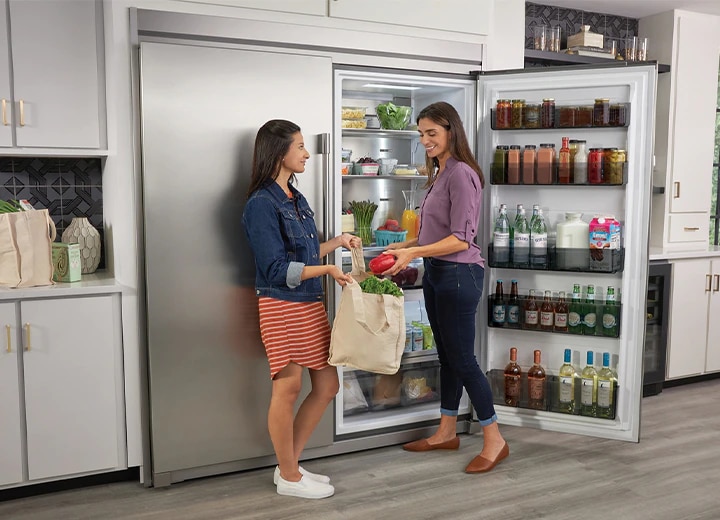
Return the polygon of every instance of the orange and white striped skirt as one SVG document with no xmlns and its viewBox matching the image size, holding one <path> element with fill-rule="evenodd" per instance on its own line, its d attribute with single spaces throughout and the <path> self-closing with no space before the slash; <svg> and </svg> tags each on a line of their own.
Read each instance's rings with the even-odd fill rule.
<svg viewBox="0 0 720 520">
<path fill-rule="evenodd" d="M 312 369 L 319 370 L 328 367 L 329 350 L 331 330 L 323 302 L 292 302 L 263 296 L 259 298 L 259 317 L 261 338 L 265 347 L 270 367 L 271 379 L 291 362 Z"/>
</svg>

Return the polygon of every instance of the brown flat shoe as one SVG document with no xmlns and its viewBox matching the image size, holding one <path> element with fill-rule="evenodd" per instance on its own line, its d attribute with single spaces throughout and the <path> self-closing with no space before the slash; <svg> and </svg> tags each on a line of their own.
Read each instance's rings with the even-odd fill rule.
<svg viewBox="0 0 720 520">
<path fill-rule="evenodd" d="M 454 437 L 453 439 L 437 444 L 430 444 L 426 439 L 422 439 L 408 443 L 402 446 L 404 450 L 414 452 L 421 452 L 441 449 L 450 450 L 458 450 L 460 443 L 459 437 Z"/>
<path fill-rule="evenodd" d="M 506 442 L 503 447 L 494 460 L 487 459 L 479 455 L 474 458 L 466 468 L 464 472 L 473 474 L 487 472 L 491 470 L 501 461 L 509 455 L 509 447 Z"/>
</svg>

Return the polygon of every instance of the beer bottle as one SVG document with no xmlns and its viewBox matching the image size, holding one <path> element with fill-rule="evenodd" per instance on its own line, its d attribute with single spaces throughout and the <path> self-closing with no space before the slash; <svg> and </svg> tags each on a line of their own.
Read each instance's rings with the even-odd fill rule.
<svg viewBox="0 0 720 520">
<path fill-rule="evenodd" d="M 511 288 L 510 297 L 506 309 L 506 322 L 510 328 L 520 328 L 520 304 L 518 292 L 518 283 L 516 279 L 511 280 Z"/>
<path fill-rule="evenodd" d="M 594 285 L 588 284 L 587 293 L 584 305 L 583 306 L 584 313 L 583 322 L 583 334 L 588 335 L 596 335 L 596 311 Z"/>
<path fill-rule="evenodd" d="M 540 310 L 540 329 L 546 331 L 552 331 L 554 324 L 554 306 L 551 299 L 551 291 L 547 290 L 544 293 L 544 298 Z"/>
<path fill-rule="evenodd" d="M 521 368 L 517 362 L 517 349 L 513 346 L 510 350 L 510 361 L 506 366 L 504 372 L 504 395 L 505 405 L 519 407 L 521 384 Z"/>
<path fill-rule="evenodd" d="M 583 322 L 584 314 L 581 299 L 581 288 L 580 284 L 574 284 L 571 302 L 569 306 L 568 319 L 568 332 L 575 334 L 583 334 Z"/>
<path fill-rule="evenodd" d="M 492 325 L 503 327 L 506 320 L 506 312 L 505 301 L 503 291 L 503 282 L 501 278 L 496 281 L 496 287 L 492 307 Z"/>
<path fill-rule="evenodd" d="M 526 329 L 534 330 L 538 329 L 539 323 L 539 313 L 534 289 L 530 289 L 529 296 L 525 303 L 524 310 L 523 328 Z"/>
<path fill-rule="evenodd" d="M 616 303 L 615 292 L 614 287 L 610 286 L 607 289 L 607 293 L 605 303 L 603 307 L 602 326 L 604 335 L 611 337 L 618 337 L 618 321 L 619 309 Z"/>
<path fill-rule="evenodd" d="M 568 332 L 568 306 L 565 300 L 565 292 L 560 290 L 558 298 L 558 302 L 555 308 L 555 315 L 554 330 L 558 332 Z"/>
</svg>

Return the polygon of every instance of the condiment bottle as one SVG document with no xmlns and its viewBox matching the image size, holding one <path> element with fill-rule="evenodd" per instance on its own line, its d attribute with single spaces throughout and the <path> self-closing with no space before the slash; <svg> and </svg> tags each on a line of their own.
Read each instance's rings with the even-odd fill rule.
<svg viewBox="0 0 720 520">
<path fill-rule="evenodd" d="M 558 162 L 558 184 L 569 184 L 571 181 L 571 152 L 569 146 L 569 137 L 562 137 L 562 145 L 559 151 Z"/>
<path fill-rule="evenodd" d="M 536 184 L 536 179 L 535 171 L 536 167 L 536 145 L 525 145 L 522 161 L 522 180 L 523 184 Z"/>
<path fill-rule="evenodd" d="M 520 184 L 521 153 L 519 145 L 511 145 L 507 154 L 507 182 L 510 184 Z"/>
<path fill-rule="evenodd" d="M 586 149 L 586 141 L 582 140 L 577 140 L 575 152 L 573 154 L 571 149 L 573 183 L 577 184 L 587 184 L 588 160 Z"/>
<path fill-rule="evenodd" d="M 507 180 L 506 176 L 507 174 L 507 157 L 508 145 L 497 145 L 494 156 L 492 167 L 492 184 L 506 184 Z"/>
<path fill-rule="evenodd" d="M 550 143 L 542 143 L 537 155 L 537 173 L 536 178 L 537 184 L 552 184 L 554 180 L 554 174 L 555 160 L 556 158 L 554 144 Z"/>
</svg>

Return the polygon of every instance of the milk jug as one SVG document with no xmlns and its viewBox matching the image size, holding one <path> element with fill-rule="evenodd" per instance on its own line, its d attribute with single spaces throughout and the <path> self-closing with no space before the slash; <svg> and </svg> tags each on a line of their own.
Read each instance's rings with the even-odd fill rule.
<svg viewBox="0 0 720 520">
<path fill-rule="evenodd" d="M 565 215 L 565 221 L 557 223 L 557 235 L 556 242 L 557 264 L 560 269 L 587 269 L 589 264 L 589 254 L 587 248 L 589 228 L 589 224 L 582 220 L 582 213 L 572 212 L 567 212 Z"/>
</svg>

